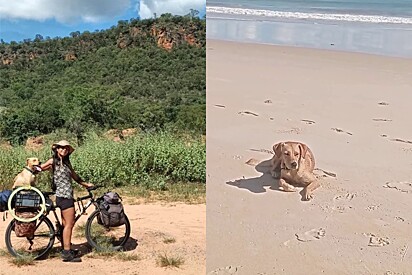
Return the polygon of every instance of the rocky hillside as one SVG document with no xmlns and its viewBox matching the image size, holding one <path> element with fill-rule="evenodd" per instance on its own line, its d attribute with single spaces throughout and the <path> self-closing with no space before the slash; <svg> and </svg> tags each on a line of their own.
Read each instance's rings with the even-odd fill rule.
<svg viewBox="0 0 412 275">
<path fill-rule="evenodd" d="M 82 55 L 96 50 L 101 47 L 115 44 L 118 48 L 123 49 L 131 47 L 141 47 L 148 43 L 154 43 L 159 47 L 167 50 L 171 50 L 175 47 L 186 44 L 191 46 L 204 47 L 206 42 L 205 37 L 205 20 L 194 17 L 186 16 L 173 16 L 170 14 L 165 14 L 157 19 L 139 20 L 135 19 L 128 21 L 125 20 L 119 21 L 117 26 L 113 26 L 111 29 L 92 32 L 72 32 L 70 37 L 61 38 L 57 37 L 52 39 L 37 34 L 34 40 L 29 39 L 25 39 L 23 43 L 10 42 L 10 44 L 4 43 L 0 44 L 0 65 L 11 65 L 18 61 L 23 64 L 51 54 L 67 61 L 73 61 L 78 59 Z"/>
<path fill-rule="evenodd" d="M 27 39 L 22 42 L 0 43 L 0 139 L 7 140 L 13 143 L 22 144 L 30 137 L 46 134 L 61 130 L 73 133 L 80 139 L 91 128 L 102 130 L 118 128 L 135 128 L 145 131 L 172 129 L 174 131 L 187 131 L 201 134 L 205 133 L 206 51 L 206 27 L 205 20 L 190 16 L 174 16 L 166 14 L 156 19 L 121 21 L 110 29 L 91 32 L 72 32 L 70 37 L 56 38 L 43 37 L 37 34 L 33 40 Z"/>
</svg>

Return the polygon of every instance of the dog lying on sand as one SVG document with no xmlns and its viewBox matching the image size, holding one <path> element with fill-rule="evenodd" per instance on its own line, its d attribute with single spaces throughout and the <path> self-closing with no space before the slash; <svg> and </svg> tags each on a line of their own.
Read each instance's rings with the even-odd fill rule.
<svg viewBox="0 0 412 275">
<path fill-rule="evenodd" d="M 271 160 L 271 173 L 274 178 L 279 179 L 279 187 L 288 192 L 294 192 L 298 190 L 292 185 L 304 186 L 303 193 L 303 200 L 309 200 L 313 198 L 313 191 L 320 186 L 313 172 L 315 165 L 315 159 L 313 153 L 307 145 L 299 142 L 288 141 L 278 143 L 273 146 L 273 152 L 275 154 Z"/>
<path fill-rule="evenodd" d="M 31 186 L 35 186 L 36 178 L 36 174 L 41 171 L 40 165 L 41 163 L 38 158 L 32 157 L 33 158 L 28 158 L 26 161 L 26 165 L 24 168 L 14 179 L 13 189 L 18 187 L 30 185 Z"/>
</svg>

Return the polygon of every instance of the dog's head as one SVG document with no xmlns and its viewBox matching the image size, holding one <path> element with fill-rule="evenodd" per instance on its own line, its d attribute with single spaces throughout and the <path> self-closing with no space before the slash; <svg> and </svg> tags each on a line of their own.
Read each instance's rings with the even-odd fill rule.
<svg viewBox="0 0 412 275">
<path fill-rule="evenodd" d="M 34 157 L 30 157 L 32 158 L 27 158 L 26 163 L 27 167 L 31 169 L 32 171 L 37 172 L 41 171 L 40 164 L 41 166 L 41 163 L 39 159 Z"/>
<path fill-rule="evenodd" d="M 295 142 L 282 142 L 274 145 L 273 148 L 275 155 L 281 159 L 286 169 L 299 169 L 299 166 L 301 159 L 304 159 L 307 151 L 308 149 L 306 145 L 301 143 Z"/>
</svg>

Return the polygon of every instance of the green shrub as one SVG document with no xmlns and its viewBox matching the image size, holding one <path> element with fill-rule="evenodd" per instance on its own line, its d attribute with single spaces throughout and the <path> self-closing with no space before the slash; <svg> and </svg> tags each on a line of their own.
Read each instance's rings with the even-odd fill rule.
<svg viewBox="0 0 412 275">
<path fill-rule="evenodd" d="M 85 180 L 95 184 L 113 187 L 118 187 L 132 185 L 140 185 L 152 190 L 165 190 L 168 183 L 183 182 L 206 183 L 206 147 L 200 138 L 178 136 L 174 134 L 162 132 L 141 134 L 125 139 L 124 142 L 116 142 L 92 133 L 88 134 L 82 144 L 78 146 L 75 141 L 70 140 L 76 149 L 71 158 L 72 165 L 78 174 Z M 0 149 L 0 181 L 8 188 L 12 187 L 14 177 L 24 168 L 26 158 L 34 156 L 39 157 L 43 163 L 51 157 L 50 145 L 54 142 L 47 138 L 48 142 L 43 149 L 37 152 L 25 150 L 22 146 L 14 147 L 10 149 Z M 38 185 L 42 188 L 50 187 L 50 173 L 44 172 L 38 176 Z M 62 139 L 54 135 L 55 141 Z"/>
</svg>

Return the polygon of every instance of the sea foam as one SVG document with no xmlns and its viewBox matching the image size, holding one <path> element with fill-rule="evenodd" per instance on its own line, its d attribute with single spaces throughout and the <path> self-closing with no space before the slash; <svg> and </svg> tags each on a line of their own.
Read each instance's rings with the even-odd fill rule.
<svg viewBox="0 0 412 275">
<path fill-rule="evenodd" d="M 412 18 L 404 17 L 392 17 L 388 16 L 368 15 L 343 14 L 327 13 L 313 13 L 295 12 L 277 11 L 258 9 L 236 8 L 223 7 L 207 6 L 206 8 L 207 14 L 211 13 L 212 14 L 239 15 L 252 16 L 259 16 L 271 18 L 296 19 L 313 20 L 319 20 L 342 21 L 352 22 L 375 23 L 398 24 L 412 24 Z"/>
</svg>

